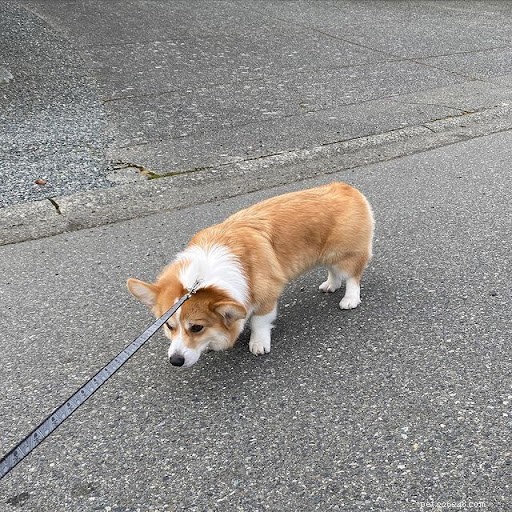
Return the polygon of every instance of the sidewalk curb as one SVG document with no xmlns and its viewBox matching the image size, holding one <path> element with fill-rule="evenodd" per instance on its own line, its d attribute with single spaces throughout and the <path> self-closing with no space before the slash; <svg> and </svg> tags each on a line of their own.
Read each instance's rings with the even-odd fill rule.
<svg viewBox="0 0 512 512">
<path fill-rule="evenodd" d="M 506 104 L 489 109 L 375 135 L 233 163 L 159 179 L 129 184 L 12 206 L 0 210 L 0 245 L 4 245 L 53 236 L 62 233 L 109 224 L 214 201 L 320 176 L 328 176 L 334 173 L 400 157 L 512 129 L 512 106 Z"/>
</svg>

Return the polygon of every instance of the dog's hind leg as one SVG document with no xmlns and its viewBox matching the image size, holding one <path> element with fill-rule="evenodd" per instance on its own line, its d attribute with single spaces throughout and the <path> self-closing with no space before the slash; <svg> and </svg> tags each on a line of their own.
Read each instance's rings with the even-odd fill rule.
<svg viewBox="0 0 512 512">
<path fill-rule="evenodd" d="M 343 272 L 334 266 L 328 266 L 328 275 L 326 281 L 319 285 L 319 290 L 323 292 L 330 293 L 334 292 L 340 288 L 343 282 L 344 277 Z"/>
<path fill-rule="evenodd" d="M 360 296 L 360 281 L 355 278 L 348 278 L 346 282 L 346 289 L 345 294 L 339 304 L 341 309 L 353 309 L 359 305 L 361 301 Z"/>
<path fill-rule="evenodd" d="M 352 309 L 358 306 L 361 302 L 360 295 L 360 283 L 363 272 L 367 265 L 370 258 L 369 253 L 352 253 L 344 257 L 337 266 L 340 268 L 342 273 L 347 277 L 345 294 L 339 305 L 341 309 Z"/>
</svg>

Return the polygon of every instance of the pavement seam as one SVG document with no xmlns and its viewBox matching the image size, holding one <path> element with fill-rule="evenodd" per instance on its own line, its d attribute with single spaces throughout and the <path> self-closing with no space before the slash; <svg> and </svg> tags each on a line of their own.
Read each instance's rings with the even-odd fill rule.
<svg viewBox="0 0 512 512">
<path fill-rule="evenodd" d="M 90 191 L 12 206 L 0 209 L 0 246 L 52 236 L 67 232 L 110 224 L 212 202 L 323 176 L 397 158 L 512 129 L 512 107 L 505 104 L 498 107 L 478 111 L 474 113 L 462 114 L 414 126 L 364 137 L 328 143 L 310 148 L 277 153 L 214 166 L 191 170 L 166 177 Z"/>
<path fill-rule="evenodd" d="M 298 28 L 306 33 L 313 32 L 320 34 L 330 39 L 369 50 L 375 53 L 387 56 L 392 60 L 406 60 L 406 58 L 393 54 L 387 51 L 369 46 L 356 41 L 327 32 L 315 26 L 305 24 L 290 20 L 274 14 L 269 15 L 266 12 L 259 9 L 255 9 L 253 6 L 249 7 L 244 5 L 243 8 L 247 10 L 258 14 L 263 17 L 271 19 L 275 19 L 292 27 Z M 348 35 L 351 37 L 352 33 Z"/>
</svg>

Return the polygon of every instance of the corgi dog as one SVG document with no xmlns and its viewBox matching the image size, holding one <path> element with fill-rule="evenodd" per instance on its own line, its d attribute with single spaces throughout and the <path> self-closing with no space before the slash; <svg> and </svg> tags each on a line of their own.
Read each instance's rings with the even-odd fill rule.
<svg viewBox="0 0 512 512">
<path fill-rule="evenodd" d="M 191 240 L 189 244 L 161 273 L 154 284 L 131 278 L 127 280 L 127 286 L 132 295 L 151 308 L 157 318 L 163 314 L 198 282 L 197 290 L 168 321 L 163 328 L 171 342 L 168 353 L 171 365 L 187 367 L 193 366 L 206 349 L 223 350 L 233 346 L 248 320 L 251 328 L 249 348 L 254 355 L 269 353 L 271 346 L 271 329 L 276 318 L 278 300 L 286 284 L 312 267 L 323 266 L 327 268 L 327 278 L 318 288 L 323 292 L 335 292 L 346 279 L 346 291 L 340 303 L 341 309 L 351 309 L 360 305 L 360 283 L 363 272 L 372 256 L 374 221 L 370 204 L 361 192 L 342 182 L 327 185 L 270 198 L 231 215 L 223 222 L 200 231 Z"/>
</svg>

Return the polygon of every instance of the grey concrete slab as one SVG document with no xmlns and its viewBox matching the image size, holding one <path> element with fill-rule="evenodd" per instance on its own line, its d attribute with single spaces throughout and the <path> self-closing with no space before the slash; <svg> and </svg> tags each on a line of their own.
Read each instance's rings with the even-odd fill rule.
<svg viewBox="0 0 512 512">
<path fill-rule="evenodd" d="M 194 6 L 183 2 L 149 2 L 134 0 L 114 0 L 107 3 L 95 0 L 77 3 L 73 1 L 46 2 L 37 0 L 27 0 L 22 2 L 28 8 L 36 12 L 58 30 L 71 40 L 77 41 L 79 45 L 145 42 L 161 40 L 163 34 L 183 34 L 195 26 Z M 211 4 L 206 3 L 201 9 L 204 13 L 208 9 L 208 15 L 204 18 L 210 18 L 213 23 L 225 20 L 225 25 L 229 27 L 229 17 L 222 13 L 214 14 L 218 10 Z"/>
<path fill-rule="evenodd" d="M 505 87 L 510 87 L 512 83 L 512 73 L 493 78 L 493 83 L 499 84 Z"/>
<path fill-rule="evenodd" d="M 511 45 L 504 48 L 500 48 L 476 52 L 448 55 L 422 60 L 422 62 L 448 70 L 464 74 L 480 80 L 488 80 L 493 82 L 495 78 L 511 74 L 512 70 Z"/>
<path fill-rule="evenodd" d="M 420 1 L 404 2 L 387 1 L 369 2 L 362 1 L 340 2 L 324 2 L 321 15 L 313 2 L 303 1 L 288 3 L 267 1 L 255 3 L 254 9 L 271 17 L 309 28 L 348 42 L 359 44 L 365 47 L 381 51 L 388 55 L 410 58 L 421 58 L 466 51 L 477 51 L 510 44 L 512 23 L 511 19 L 512 7 L 509 2 L 468 2 L 462 1 L 424 2 Z"/>
<path fill-rule="evenodd" d="M 109 159 L 156 171 L 189 170 L 304 149 L 355 137 L 368 137 L 454 115 L 453 106 L 461 112 L 492 108 L 508 100 L 510 87 L 506 73 L 510 42 L 509 2 L 357 2 L 306 2 L 152 1 L 138 0 L 103 2 L 97 0 L 48 2 L 43 0 L 19 0 L 2 3 L 2 66 L 14 79 L 2 79 L 0 98 L 2 109 L 0 144 L 0 193 L 2 206 L 116 185 L 124 179 L 111 169 Z M 420 105 L 408 104 L 416 94 Z M 36 179 L 43 179 L 48 185 L 34 185 Z M 442 101 L 454 97 L 455 104 Z"/>
<path fill-rule="evenodd" d="M 246 333 L 233 351 L 208 354 L 191 370 L 175 371 L 165 360 L 166 344 L 161 335 L 152 341 L 92 399 L 0 484 L 0 501 L 5 510 L 49 511 L 136 510 L 419 510 L 422 502 L 432 508 L 471 502 L 491 511 L 510 509 L 510 369 L 510 236 L 509 165 L 512 155 L 510 131 L 335 175 L 361 188 L 372 202 L 377 220 L 374 259 L 364 277 L 362 307 L 345 313 L 336 308 L 339 297 L 321 295 L 316 288 L 323 275 L 315 270 L 289 286 L 282 298 L 271 355 L 257 358 L 248 353 Z M 0 350 L 3 375 L 0 397 L 0 432 L 2 449 L 7 448 L 139 332 L 151 315 L 123 289 L 126 276 L 151 279 L 196 230 L 266 196 L 327 181 L 325 177 L 179 211 L 0 248 L 0 294 L 4 312 L 0 318 Z"/>
<path fill-rule="evenodd" d="M 392 98 L 373 100 L 359 104 L 348 105 L 261 121 L 236 127 L 236 135 L 233 137 L 233 128 L 229 127 L 210 131 L 189 137 L 180 137 L 162 141 L 137 144 L 110 148 L 109 155 L 113 161 L 130 162 L 143 162 L 147 169 L 160 174 L 185 171 L 206 166 L 216 167 L 247 159 L 262 158 L 277 153 L 295 151 L 365 136 L 371 133 L 382 133 L 410 126 L 415 126 L 431 121 L 460 113 L 460 110 L 441 105 L 420 104 L 416 97 L 414 103 L 408 104 L 406 95 L 403 100 L 398 101 Z"/>
<path fill-rule="evenodd" d="M 193 32 L 176 36 L 175 32 L 161 34 L 164 39 L 147 43 L 133 43 L 121 45 L 117 41 L 107 45 L 89 45 L 83 48 L 83 53 L 97 77 L 105 100 L 111 99 L 200 88 L 227 83 L 260 80 L 266 77 L 306 71 L 313 74 L 320 70 L 332 69 L 387 60 L 382 53 L 314 33 L 306 33 L 301 28 L 289 27 L 276 28 L 263 24 L 255 24 L 246 29 L 241 38 L 239 30 L 235 33 L 225 31 L 201 33 Z"/>
<path fill-rule="evenodd" d="M 468 113 L 488 110 L 491 106 L 498 107 L 512 104 L 512 89 L 506 84 L 472 81 L 449 86 L 435 88 L 347 105 L 333 106 L 329 108 L 254 122 L 236 127 L 234 137 L 232 128 L 228 127 L 194 135 L 109 148 L 109 157 L 114 161 L 141 163 L 149 170 L 161 174 L 191 170 L 204 167 L 224 165 L 246 159 L 261 158 L 273 154 L 311 148 L 375 134 L 388 133 L 401 128 L 418 126 L 442 119 L 450 120 L 454 117 Z"/>
<path fill-rule="evenodd" d="M 470 81 L 451 87 L 446 87 L 437 89 L 421 91 L 417 93 L 412 93 L 400 99 L 405 103 L 409 104 L 432 105 L 449 107 L 462 113 L 467 112 L 484 112 L 492 109 L 491 105 L 498 107 L 510 105 L 512 91 L 506 83 L 502 84 L 498 83 L 497 84 L 481 81 Z"/>
<path fill-rule="evenodd" d="M 111 125 L 116 127 L 116 145 L 122 147 L 158 140 L 184 137 L 231 127 L 235 136 L 237 127 L 267 120 L 299 115 L 318 110 L 336 109 L 341 106 L 459 83 L 462 78 L 435 68 L 422 66 L 411 62 L 389 62 L 325 71 L 287 73 L 281 76 L 268 76 L 261 80 L 231 83 L 141 98 L 137 97 L 110 102 L 106 106 Z"/>
</svg>

